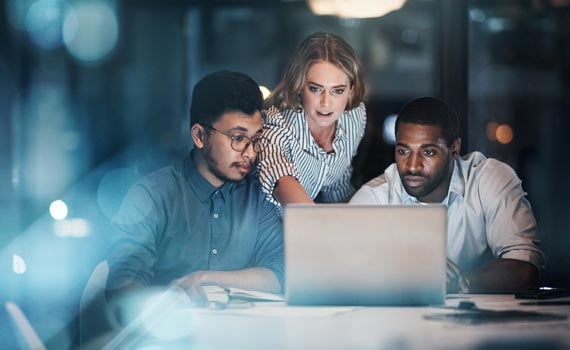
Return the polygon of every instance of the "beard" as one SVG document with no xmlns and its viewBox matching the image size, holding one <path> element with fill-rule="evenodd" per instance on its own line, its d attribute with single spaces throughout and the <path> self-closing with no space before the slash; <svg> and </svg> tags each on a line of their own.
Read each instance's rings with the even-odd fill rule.
<svg viewBox="0 0 570 350">
<path fill-rule="evenodd" d="M 446 181 L 451 173 L 452 169 L 451 165 L 452 159 L 448 158 L 446 162 L 439 172 L 432 176 L 427 175 L 421 172 L 408 172 L 403 174 L 399 174 L 402 183 L 407 193 L 412 196 L 420 200 L 430 194 L 440 186 L 444 182 Z M 406 184 L 405 177 L 410 176 L 422 177 L 425 181 L 421 186 L 417 187 L 410 187 Z"/>
<path fill-rule="evenodd" d="M 207 169 L 218 179 L 223 182 L 238 182 L 242 180 L 248 174 L 241 175 L 237 174 L 233 176 L 229 172 L 224 172 L 221 168 L 219 163 L 216 159 L 211 148 L 205 146 L 204 153 L 204 158 L 206 165 Z M 244 162 L 234 162 L 229 166 L 228 170 L 235 167 L 236 168 L 240 166 Z M 252 165 L 250 162 L 250 168 Z"/>
</svg>

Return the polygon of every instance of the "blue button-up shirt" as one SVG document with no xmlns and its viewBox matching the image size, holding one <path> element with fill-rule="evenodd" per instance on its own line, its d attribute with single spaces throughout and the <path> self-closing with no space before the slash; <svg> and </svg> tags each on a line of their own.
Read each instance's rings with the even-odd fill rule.
<svg viewBox="0 0 570 350">
<path fill-rule="evenodd" d="M 131 188 L 113 221 L 117 231 L 112 241 L 109 260 L 110 272 L 108 282 L 109 288 L 117 288 L 129 281 L 134 281 L 147 285 L 165 285 L 176 279 L 198 270 L 236 270 L 252 267 L 264 267 L 273 271 L 283 286 L 283 242 L 282 225 L 274 206 L 267 202 L 258 182 L 251 175 L 236 183 L 228 182 L 217 189 L 199 174 L 189 154 L 182 163 L 161 169 L 145 177 Z"/>
</svg>

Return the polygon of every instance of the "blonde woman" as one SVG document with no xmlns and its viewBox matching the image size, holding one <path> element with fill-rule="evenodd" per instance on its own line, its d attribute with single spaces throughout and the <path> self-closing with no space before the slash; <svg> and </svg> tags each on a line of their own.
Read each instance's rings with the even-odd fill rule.
<svg viewBox="0 0 570 350">
<path fill-rule="evenodd" d="M 258 171 L 262 187 L 269 201 L 280 207 L 290 203 L 347 202 L 355 191 L 350 182 L 352 171 L 351 163 L 363 136 L 366 122 L 366 112 L 364 104 L 365 88 L 361 64 L 353 49 L 340 37 L 327 33 L 315 33 L 304 40 L 295 52 L 281 81 L 267 100 L 263 136 L 269 140 L 268 146 L 259 154 Z"/>
</svg>

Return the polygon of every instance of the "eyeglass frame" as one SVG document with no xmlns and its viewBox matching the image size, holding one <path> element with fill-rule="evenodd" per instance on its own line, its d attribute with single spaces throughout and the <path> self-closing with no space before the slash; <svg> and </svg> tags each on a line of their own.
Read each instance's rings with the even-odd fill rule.
<svg viewBox="0 0 570 350">
<path fill-rule="evenodd" d="M 234 151 L 242 153 L 251 145 L 253 150 L 258 155 L 269 143 L 268 139 L 262 136 L 256 137 L 255 140 L 245 135 L 231 135 L 219 130 L 208 124 L 202 123 L 198 123 L 198 124 L 229 137 L 231 141 L 230 144 L 231 147 Z M 238 137 L 246 138 L 247 142 L 241 151 L 234 146 L 234 142 L 241 142 L 236 140 L 237 136 Z M 263 144 L 258 141 L 263 140 Z"/>
</svg>

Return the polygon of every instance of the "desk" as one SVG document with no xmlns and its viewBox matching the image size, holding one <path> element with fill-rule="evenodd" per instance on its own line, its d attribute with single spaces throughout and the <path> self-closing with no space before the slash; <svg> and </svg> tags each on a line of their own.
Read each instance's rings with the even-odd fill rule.
<svg viewBox="0 0 570 350">
<path fill-rule="evenodd" d="M 461 301 L 470 300 L 480 309 L 537 311 L 570 316 L 570 305 L 555 306 L 523 305 L 511 295 L 449 295 L 445 307 L 290 307 L 280 303 L 256 303 L 251 308 L 218 310 L 206 309 L 180 309 L 171 313 L 162 321 L 154 323 L 155 328 L 143 332 L 146 336 L 131 340 L 138 344 L 134 347 L 157 345 L 161 348 L 188 349 L 403 349 L 570 349 L 570 320 L 506 322 L 468 325 L 445 321 L 427 320 L 426 315 L 458 313 L 453 308 Z M 172 338 L 175 333 L 177 338 L 184 333 L 184 338 L 167 342 L 158 339 Z M 124 348 L 124 343 L 119 346 L 110 343 L 109 349 Z M 570 298 L 565 298 L 560 300 L 570 301 Z"/>
</svg>

